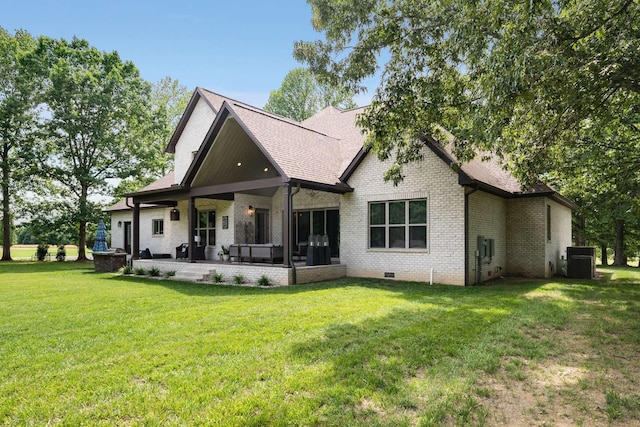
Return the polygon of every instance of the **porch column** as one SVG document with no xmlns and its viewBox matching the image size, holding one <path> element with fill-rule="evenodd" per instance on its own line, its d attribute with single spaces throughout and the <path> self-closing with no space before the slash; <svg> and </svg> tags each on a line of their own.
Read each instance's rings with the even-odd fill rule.
<svg viewBox="0 0 640 427">
<path fill-rule="evenodd" d="M 192 264 L 196 262 L 195 255 L 196 250 L 195 233 L 195 227 L 197 219 L 197 213 L 195 203 L 195 197 L 190 197 L 189 200 L 188 216 L 189 228 L 188 233 L 189 237 L 188 242 L 189 240 L 188 254 L 189 252 L 189 260 Z"/>
<path fill-rule="evenodd" d="M 134 203 L 133 218 L 133 230 L 132 255 L 132 260 L 139 260 L 140 234 L 140 203 Z"/>
<path fill-rule="evenodd" d="M 283 248 L 284 258 L 283 263 L 286 268 L 290 267 L 290 262 L 292 258 L 292 254 L 291 239 L 293 222 L 292 221 L 292 211 L 291 188 L 289 183 L 284 183 L 284 196 L 283 235 Z"/>
</svg>

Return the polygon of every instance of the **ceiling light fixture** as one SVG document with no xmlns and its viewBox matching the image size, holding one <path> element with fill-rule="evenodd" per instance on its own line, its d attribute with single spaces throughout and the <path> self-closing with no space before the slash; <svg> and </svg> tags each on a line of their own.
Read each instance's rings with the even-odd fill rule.
<svg viewBox="0 0 640 427">
<path fill-rule="evenodd" d="M 242 166 L 242 164 L 243 163 L 239 162 L 237 164 L 238 167 Z"/>
</svg>

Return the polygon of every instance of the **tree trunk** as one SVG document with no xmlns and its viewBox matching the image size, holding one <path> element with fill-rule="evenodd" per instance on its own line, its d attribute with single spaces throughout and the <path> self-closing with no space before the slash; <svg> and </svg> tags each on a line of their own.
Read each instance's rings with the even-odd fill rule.
<svg viewBox="0 0 640 427">
<path fill-rule="evenodd" d="M 9 166 L 8 162 L 9 148 L 9 144 L 3 144 L 2 161 L 2 196 L 3 200 L 2 207 L 2 213 L 3 217 L 2 221 L 3 229 L 3 249 L 1 261 L 12 261 L 10 247 L 11 249 L 11 223 L 10 200 L 9 177 Z"/>
<path fill-rule="evenodd" d="M 79 234 L 78 251 L 78 255 L 77 262 L 84 262 L 88 261 L 86 254 L 86 231 L 87 203 L 88 187 L 83 184 L 81 188 L 81 196 L 79 200 L 80 219 L 79 224 Z"/>
<path fill-rule="evenodd" d="M 614 252 L 614 261 L 613 265 L 618 266 L 627 266 L 627 258 L 624 251 L 624 243 L 625 221 L 620 219 L 619 219 L 615 221 L 615 232 L 616 238 Z"/>
<path fill-rule="evenodd" d="M 601 245 L 601 262 L 602 266 L 608 266 L 609 264 L 608 265 L 607 245 L 608 244 L 604 243 L 602 244 Z"/>
</svg>

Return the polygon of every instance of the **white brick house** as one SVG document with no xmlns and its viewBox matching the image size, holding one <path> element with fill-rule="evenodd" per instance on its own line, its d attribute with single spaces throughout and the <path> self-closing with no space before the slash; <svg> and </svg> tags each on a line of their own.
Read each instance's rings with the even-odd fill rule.
<svg viewBox="0 0 640 427">
<path fill-rule="evenodd" d="M 282 268 L 292 268 L 294 253 L 305 246 L 310 234 L 328 237 L 334 262 L 346 266 L 347 276 L 391 278 L 463 285 L 469 285 L 507 274 L 546 278 L 558 271 L 558 264 L 571 242 L 571 203 L 545 184 L 524 192 L 514 178 L 494 162 L 475 161 L 454 167 L 454 156 L 434 140 L 424 139 L 423 160 L 405 166 L 405 179 L 398 186 L 382 181 L 384 171 L 391 165 L 362 149 L 364 138 L 354 121 L 361 109 L 342 111 L 331 107 L 299 123 L 198 88 L 193 96 L 166 149 L 175 156 L 173 172 L 108 209 L 111 214 L 112 247 L 126 248 L 136 260 L 140 249 L 149 248 L 152 253 L 176 257 L 175 248 L 184 242 L 201 250 L 188 253 L 192 262 L 215 259 L 222 246 L 235 244 L 283 246 Z"/>
</svg>

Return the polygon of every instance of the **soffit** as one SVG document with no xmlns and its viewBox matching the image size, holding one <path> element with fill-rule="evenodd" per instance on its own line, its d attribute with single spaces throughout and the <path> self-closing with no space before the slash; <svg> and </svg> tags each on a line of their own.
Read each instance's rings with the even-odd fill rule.
<svg viewBox="0 0 640 427">
<path fill-rule="evenodd" d="M 248 181 L 280 176 L 274 166 L 260 149 L 256 145 L 251 138 L 233 117 L 228 117 L 220 130 L 191 183 L 191 188 L 213 185 L 226 184 L 235 182 Z"/>
</svg>

